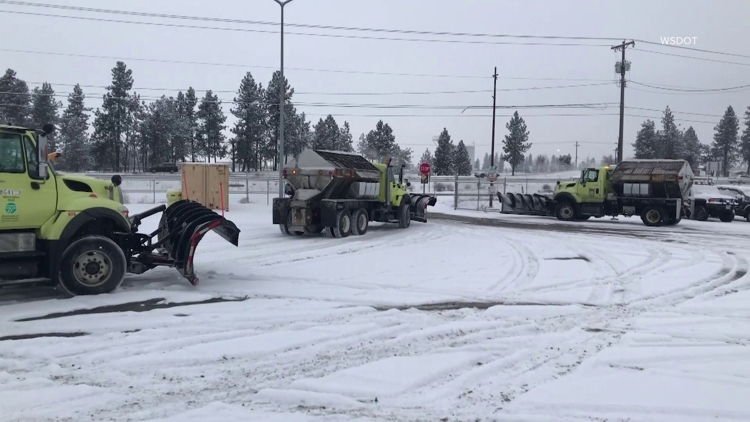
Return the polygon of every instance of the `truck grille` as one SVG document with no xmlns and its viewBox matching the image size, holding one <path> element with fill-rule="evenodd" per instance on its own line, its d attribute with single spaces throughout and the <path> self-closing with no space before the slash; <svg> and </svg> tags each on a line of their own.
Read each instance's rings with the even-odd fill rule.
<svg viewBox="0 0 750 422">
<path fill-rule="evenodd" d="M 34 252 L 36 248 L 35 242 L 36 238 L 34 233 L 28 233 L 21 232 L 17 233 L 8 233 L 0 234 L 0 253 Z"/>
</svg>

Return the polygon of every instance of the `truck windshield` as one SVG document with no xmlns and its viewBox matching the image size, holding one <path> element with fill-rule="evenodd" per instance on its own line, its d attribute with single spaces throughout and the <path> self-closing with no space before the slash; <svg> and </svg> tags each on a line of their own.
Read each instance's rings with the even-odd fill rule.
<svg viewBox="0 0 750 422">
<path fill-rule="evenodd" d="M 24 173 L 26 169 L 21 140 L 21 136 L 17 134 L 0 133 L 0 173 Z"/>
</svg>

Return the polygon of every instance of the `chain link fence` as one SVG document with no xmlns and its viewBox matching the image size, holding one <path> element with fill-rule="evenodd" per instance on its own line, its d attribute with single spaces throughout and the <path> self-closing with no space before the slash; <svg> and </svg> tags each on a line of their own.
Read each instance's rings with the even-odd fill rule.
<svg viewBox="0 0 750 422">
<path fill-rule="evenodd" d="M 442 204 L 450 204 L 454 209 L 475 210 L 484 210 L 490 207 L 490 199 L 492 198 L 492 209 L 500 209 L 498 193 L 510 192 L 519 193 L 534 192 L 545 189 L 553 188 L 559 179 L 554 178 L 515 176 L 499 177 L 492 185 L 486 179 L 472 176 L 431 176 L 428 183 L 422 184 L 418 173 L 404 176 L 410 183 L 408 191 L 418 193 L 427 193 L 437 196 Z M 121 174 L 123 181 L 122 186 L 126 202 L 132 204 L 151 204 L 166 203 L 166 192 L 171 189 L 181 189 L 181 174 L 155 174 L 139 173 L 137 174 Z M 279 181 L 275 172 L 260 172 L 256 173 L 230 173 L 229 194 L 234 197 L 244 196 L 241 202 L 265 203 L 270 204 L 272 199 L 278 195 Z M 109 181 L 113 174 L 103 173 L 88 173 L 85 175 Z"/>
</svg>

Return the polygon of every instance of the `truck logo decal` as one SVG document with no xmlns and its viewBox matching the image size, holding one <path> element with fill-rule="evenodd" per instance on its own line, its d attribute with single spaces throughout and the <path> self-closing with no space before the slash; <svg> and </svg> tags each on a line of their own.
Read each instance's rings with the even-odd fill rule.
<svg viewBox="0 0 750 422">
<path fill-rule="evenodd" d="M 8 214 L 15 214 L 17 211 L 17 206 L 15 202 L 8 202 L 5 207 L 5 212 Z"/>
</svg>

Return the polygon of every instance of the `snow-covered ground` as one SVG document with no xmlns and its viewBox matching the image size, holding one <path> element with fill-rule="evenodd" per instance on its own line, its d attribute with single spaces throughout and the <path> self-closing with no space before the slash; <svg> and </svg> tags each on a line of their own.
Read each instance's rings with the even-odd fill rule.
<svg viewBox="0 0 750 422">
<path fill-rule="evenodd" d="M 625 219 L 566 224 L 550 219 L 454 210 L 442 203 L 433 211 L 464 216 L 464 222 L 433 218 L 426 224 L 415 223 L 407 230 L 375 224 L 365 236 L 342 239 L 283 237 L 272 220 L 263 194 L 245 205 L 234 198 L 227 216 L 242 229 L 239 249 L 210 233 L 199 246 L 195 267 L 202 276 L 200 286 L 192 287 L 173 270 L 163 269 L 128 279 L 120 290 L 110 295 L 59 299 L 40 291 L 0 291 L 0 421 L 106 420 L 158 421 L 417 421 L 466 421 L 483 420 L 544 421 L 624 420 L 661 421 L 750 420 L 750 280 L 748 272 L 750 225 L 740 219 L 733 223 L 683 221 L 677 227 L 646 229 L 639 220 Z M 152 231 L 159 218 L 151 218 L 141 231 Z M 130 205 L 132 213 L 149 206 Z"/>
</svg>

